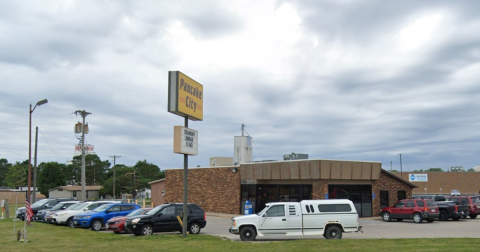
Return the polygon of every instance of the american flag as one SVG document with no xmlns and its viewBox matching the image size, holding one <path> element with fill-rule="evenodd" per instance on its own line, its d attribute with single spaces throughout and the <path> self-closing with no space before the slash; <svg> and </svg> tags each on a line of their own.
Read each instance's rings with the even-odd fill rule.
<svg viewBox="0 0 480 252">
<path fill-rule="evenodd" d="M 26 197 L 25 204 L 26 211 L 25 215 L 26 213 L 25 220 L 26 218 L 27 222 L 31 222 L 30 221 L 33 216 L 33 212 L 31 208 L 31 206 L 29 202 L 28 192 Z"/>
</svg>

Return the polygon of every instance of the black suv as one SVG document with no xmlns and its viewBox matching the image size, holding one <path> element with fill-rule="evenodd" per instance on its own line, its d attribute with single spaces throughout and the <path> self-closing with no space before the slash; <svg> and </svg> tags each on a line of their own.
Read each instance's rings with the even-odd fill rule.
<svg viewBox="0 0 480 252">
<path fill-rule="evenodd" d="M 181 216 L 181 212 L 183 211 L 183 203 L 169 203 L 157 206 L 143 215 L 130 217 L 125 221 L 125 230 L 136 235 L 150 235 L 155 232 L 161 232 L 182 231 L 182 227 L 178 221 L 177 216 Z M 188 206 L 187 225 L 189 233 L 194 234 L 200 233 L 200 230 L 206 226 L 206 215 L 204 210 L 198 205 L 189 203 Z"/>
</svg>

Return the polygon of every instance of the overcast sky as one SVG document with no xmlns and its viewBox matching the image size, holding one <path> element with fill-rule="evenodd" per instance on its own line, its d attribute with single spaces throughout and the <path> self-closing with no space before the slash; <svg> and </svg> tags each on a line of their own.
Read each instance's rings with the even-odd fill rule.
<svg viewBox="0 0 480 252">
<path fill-rule="evenodd" d="M 383 168 L 400 170 L 400 153 L 404 171 L 437 167 L 463 166 L 468 169 L 480 164 L 480 1 L 267 1 L 207 1 L 94 1 L 82 0 L 0 1 L 0 157 L 12 162 L 28 160 L 29 104 L 48 98 L 48 104 L 36 108 L 32 114 L 32 147 L 35 139 L 35 127 L 39 126 L 38 145 L 38 162 L 54 161 L 62 163 L 72 159 L 75 144 L 79 142 L 74 133 L 74 124 L 83 119 L 72 112 L 83 110 L 93 113 L 86 118 L 90 129 L 86 139 L 102 160 L 114 160 L 109 156 L 118 155 L 117 164 L 133 165 L 142 159 L 163 169 L 183 167 L 183 155 L 173 153 L 173 126 L 184 124 L 184 119 L 167 111 L 168 71 L 181 71 L 204 86 L 204 121 L 189 121 L 189 127 L 199 131 L 199 155 L 189 157 L 189 166 L 208 166 L 210 156 L 234 157 L 234 136 L 241 136 L 241 123 L 253 140 L 253 160 L 283 160 L 283 155 L 294 152 L 308 154 L 310 159 L 381 161 Z"/>
</svg>

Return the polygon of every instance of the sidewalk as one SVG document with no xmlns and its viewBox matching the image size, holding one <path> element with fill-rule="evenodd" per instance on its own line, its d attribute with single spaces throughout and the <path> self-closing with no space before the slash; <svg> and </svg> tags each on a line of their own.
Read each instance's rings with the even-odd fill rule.
<svg viewBox="0 0 480 252">
<path fill-rule="evenodd" d="M 231 218 L 236 216 L 240 216 L 240 214 L 234 214 L 222 213 L 218 213 L 206 212 L 207 217 L 209 216 L 222 217 L 227 218 Z"/>
</svg>

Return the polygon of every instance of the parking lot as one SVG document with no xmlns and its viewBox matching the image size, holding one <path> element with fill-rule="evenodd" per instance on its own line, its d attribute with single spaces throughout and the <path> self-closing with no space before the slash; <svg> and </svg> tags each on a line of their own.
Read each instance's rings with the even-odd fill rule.
<svg viewBox="0 0 480 252">
<path fill-rule="evenodd" d="M 379 217 L 371 217 L 369 218 L 361 218 L 360 222 L 363 227 L 364 233 L 344 233 L 342 239 L 379 239 L 383 238 L 387 239 L 408 238 L 480 238 L 480 230 L 479 232 L 480 219 L 461 219 L 457 221 L 450 220 L 448 221 L 435 221 L 429 224 L 425 221 L 420 224 L 416 224 L 411 220 L 405 220 L 401 223 L 394 220 L 391 222 L 385 222 Z M 200 233 L 222 237 L 235 241 L 240 241 L 239 235 L 233 235 L 228 232 L 231 222 L 231 217 L 234 215 L 223 214 L 207 213 L 207 225 Z M 277 236 L 275 237 L 257 237 L 258 241 L 267 240 L 298 239 L 325 239 L 321 236 L 289 236 L 284 238 Z"/>
</svg>

